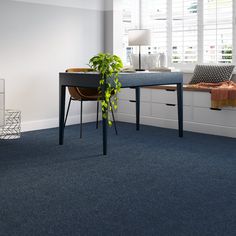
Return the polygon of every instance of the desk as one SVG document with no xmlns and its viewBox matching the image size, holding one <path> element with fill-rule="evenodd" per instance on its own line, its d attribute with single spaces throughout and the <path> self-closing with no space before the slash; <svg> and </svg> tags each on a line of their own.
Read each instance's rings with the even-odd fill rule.
<svg viewBox="0 0 236 236">
<path fill-rule="evenodd" d="M 180 72 L 142 72 L 138 73 L 119 73 L 119 79 L 122 85 L 122 88 L 126 88 L 133 87 L 136 91 L 136 130 L 139 130 L 140 122 L 140 88 L 150 86 L 165 85 L 176 84 L 177 86 L 178 115 L 178 121 L 179 137 L 183 137 L 183 74 Z M 65 108 L 65 95 L 66 87 L 73 87 L 75 86 L 87 88 L 96 88 L 99 86 L 100 74 L 96 73 L 64 73 L 59 73 L 59 144 L 62 145 L 64 138 L 64 130 Z M 103 155 L 107 155 L 107 120 L 103 118 Z M 108 111 L 102 111 L 105 113 Z"/>
</svg>

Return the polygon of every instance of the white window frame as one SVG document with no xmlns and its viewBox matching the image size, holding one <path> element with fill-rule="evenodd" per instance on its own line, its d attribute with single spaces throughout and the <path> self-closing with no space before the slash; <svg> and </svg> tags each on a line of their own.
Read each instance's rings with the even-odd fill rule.
<svg viewBox="0 0 236 236">
<path fill-rule="evenodd" d="M 236 65 L 236 1 L 234 0 L 233 1 L 233 51 L 232 49 L 233 57 L 232 64 Z"/>
<path fill-rule="evenodd" d="M 167 65 L 170 67 L 174 67 L 182 69 L 191 70 L 195 67 L 196 64 L 192 64 L 172 63 L 172 1 L 175 1 L 173 0 L 167 0 L 167 10 L 168 14 L 167 21 Z M 198 4 L 198 17 L 197 21 L 198 27 L 198 57 L 197 62 L 198 64 L 202 64 L 204 60 L 203 61 L 204 48 L 203 35 L 204 11 L 203 6 L 204 8 L 204 4 L 202 0 L 197 0 Z M 232 64 L 236 65 L 236 0 L 233 0 L 233 9 L 232 36 L 233 40 L 232 51 Z M 139 16 L 140 28 L 142 25 L 142 14 L 140 6 L 144 3 L 145 5 L 145 0 L 138 0 L 139 8 Z"/>
<path fill-rule="evenodd" d="M 198 31 L 198 55 L 197 64 L 203 64 L 204 58 L 203 60 L 204 48 L 204 41 L 203 43 L 204 37 L 203 33 L 204 13 L 204 4 L 202 0 L 197 0 L 198 4 Z M 233 1 L 233 15 L 232 30 L 233 30 L 232 37 L 233 45 L 232 52 L 233 56 L 232 60 L 232 64 L 236 65 L 236 1 L 234 0 Z M 169 59 L 168 60 L 168 66 L 171 66 L 182 69 L 187 69 L 193 70 L 196 64 L 178 64 L 172 63 L 171 56 L 172 58 L 172 40 L 168 40 L 168 51 L 167 51 Z M 171 14 L 171 15 L 168 14 L 169 23 L 168 26 L 169 27 L 168 32 L 168 37 L 171 36 L 172 30 L 172 23 L 171 18 L 172 20 L 172 1 L 175 1 L 173 0 L 168 0 L 168 10 Z"/>
</svg>

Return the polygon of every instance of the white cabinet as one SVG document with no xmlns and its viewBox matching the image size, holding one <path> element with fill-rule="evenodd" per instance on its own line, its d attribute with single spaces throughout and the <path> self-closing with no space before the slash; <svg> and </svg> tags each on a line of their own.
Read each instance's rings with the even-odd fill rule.
<svg viewBox="0 0 236 236">
<path fill-rule="evenodd" d="M 193 121 L 198 123 L 202 123 L 211 125 L 215 125 L 229 127 L 236 127 L 236 110 L 230 110 L 226 109 L 218 110 L 211 110 L 210 108 L 198 107 L 194 107 L 193 112 Z"/>
<path fill-rule="evenodd" d="M 152 91 L 152 117 L 156 117 L 157 118 L 175 120 L 177 121 L 178 117 L 177 112 L 177 91 L 174 89 L 162 89 L 164 90 L 156 89 L 151 89 Z M 192 110 L 190 106 L 192 102 L 192 93 L 188 92 L 187 92 L 183 94 L 183 102 L 184 108 L 183 106 L 184 116 L 185 120 L 189 121 L 193 118 L 191 112 Z"/>
<path fill-rule="evenodd" d="M 118 113 L 122 113 L 130 115 L 135 115 L 136 109 L 136 104 L 132 99 L 131 103 L 130 101 L 120 100 L 119 103 L 118 109 Z M 141 109 L 140 110 L 140 115 L 143 116 L 150 116 L 151 114 L 151 102 L 142 102 L 141 100 L 140 105 Z"/>
<path fill-rule="evenodd" d="M 195 92 L 191 92 L 193 97 L 193 104 L 191 104 L 195 107 L 200 107 L 211 108 L 211 94 L 208 92 L 203 92 L 193 91 Z"/>
<path fill-rule="evenodd" d="M 192 92 L 193 96 L 193 122 L 219 126 L 230 127 L 236 127 L 236 108 L 230 107 L 228 107 L 220 109 L 211 109 L 211 94 L 208 92 L 200 92 L 194 91 Z"/>
<path fill-rule="evenodd" d="M 0 126 L 3 126 L 4 124 L 5 118 L 5 114 L 4 116 L 5 112 L 5 87 L 4 80 L 2 79 L 0 79 Z"/>
<path fill-rule="evenodd" d="M 177 109 L 177 105 L 170 104 L 166 104 L 152 103 L 152 117 L 158 117 L 156 118 L 166 119 L 177 120 L 178 118 Z M 184 106 L 183 108 L 184 116 L 184 120 L 190 121 L 192 118 L 192 110 L 190 106 Z"/>
<path fill-rule="evenodd" d="M 220 110 L 211 110 L 211 95 L 209 91 L 204 92 L 200 91 L 184 91 L 183 94 L 184 126 L 184 130 L 227 136 L 236 137 L 236 108 L 224 108 Z M 148 125 L 151 125 L 169 128 L 178 128 L 177 101 L 177 91 L 172 87 L 168 88 L 158 89 L 145 88 L 141 90 L 141 101 L 140 105 L 141 123 Z M 117 115 L 118 115 L 118 120 L 131 122 L 135 122 L 135 89 L 123 89 L 119 96 L 119 103 Z"/>
<path fill-rule="evenodd" d="M 135 115 L 136 108 L 135 97 L 135 89 L 125 88 L 126 89 L 121 89 L 121 91 L 119 95 L 119 100 L 118 113 L 122 113 L 130 115 Z M 140 111 L 140 115 L 143 116 L 150 116 L 151 114 L 151 100 L 152 102 L 151 95 L 151 90 L 149 89 L 141 89 L 140 96 L 140 107 L 141 107 Z"/>
<path fill-rule="evenodd" d="M 162 103 L 167 104 L 177 104 L 177 91 L 173 89 L 162 89 L 164 90 L 156 89 L 151 89 L 152 91 L 152 102 Z M 187 91 L 183 93 L 183 104 L 186 105 L 191 105 L 192 103 L 192 93 Z"/>
<path fill-rule="evenodd" d="M 135 99 L 135 89 L 126 88 L 122 88 L 119 94 L 120 101 L 121 100 L 131 100 Z"/>
<path fill-rule="evenodd" d="M 124 88 L 123 90 L 122 88 L 119 94 L 119 98 L 122 100 L 135 100 L 135 89 L 128 88 Z M 152 91 L 149 89 L 142 89 L 141 87 L 140 94 L 140 100 L 146 102 L 151 102 L 152 98 Z"/>
</svg>

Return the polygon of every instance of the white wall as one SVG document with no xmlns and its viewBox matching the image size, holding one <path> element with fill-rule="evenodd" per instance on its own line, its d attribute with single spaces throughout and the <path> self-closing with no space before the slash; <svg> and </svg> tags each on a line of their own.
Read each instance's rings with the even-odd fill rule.
<svg viewBox="0 0 236 236">
<path fill-rule="evenodd" d="M 84 9 L 102 10 L 104 10 L 105 5 L 104 0 L 12 0 L 14 1 L 21 2 L 25 2 L 42 4 L 58 6 L 69 7 Z M 112 0 L 108 0 L 110 1 Z"/>
<path fill-rule="evenodd" d="M 122 0 L 105 0 L 104 5 L 105 13 L 105 50 L 106 52 L 115 54 L 121 57 L 122 57 L 123 43 L 122 38 L 123 34 L 122 21 Z"/>
<path fill-rule="evenodd" d="M 5 118 L 4 120 L 5 116 L 4 117 L 5 109 L 5 87 L 4 80 L 0 78 L 0 129 L 3 125 L 4 127 L 5 121 L 4 123 Z"/>
<path fill-rule="evenodd" d="M 84 9 L 80 9 L 78 4 L 76 8 L 22 2 L 18 1 L 0 0 L 0 77 L 5 78 L 6 86 L 6 108 L 12 108 L 22 110 L 22 122 L 24 130 L 29 130 L 58 126 L 58 73 L 69 67 L 84 67 L 88 62 L 90 57 L 99 52 L 104 50 L 104 13 L 100 8 L 96 10 Z M 95 103 L 86 103 L 85 112 L 85 121 L 95 120 Z M 71 122 L 77 121 L 79 112 L 79 103 L 72 105 L 71 116 Z M 104 0 L 98 0 L 98 4 L 102 4 Z M 88 2 L 80 0 L 75 2 Z M 86 8 L 89 6 L 85 4 Z"/>
<path fill-rule="evenodd" d="M 114 29 L 113 24 L 114 15 L 113 10 L 113 0 L 105 0 L 104 3 L 104 10 L 105 8 L 104 15 L 104 25 L 105 29 L 104 33 L 105 45 L 105 52 L 109 53 L 113 53 L 114 46 L 113 43 L 114 34 L 113 29 Z"/>
<path fill-rule="evenodd" d="M 115 0 L 104 0 L 104 10 L 107 11 L 112 11 L 113 9 L 113 1 Z M 123 0 L 118 0 L 121 1 Z"/>
</svg>

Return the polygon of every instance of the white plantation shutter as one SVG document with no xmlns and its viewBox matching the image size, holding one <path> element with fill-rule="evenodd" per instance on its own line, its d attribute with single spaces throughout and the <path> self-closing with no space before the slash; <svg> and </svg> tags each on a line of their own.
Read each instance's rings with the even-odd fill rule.
<svg viewBox="0 0 236 236">
<path fill-rule="evenodd" d="M 204 53 L 203 57 L 205 63 L 232 63 L 232 58 L 233 28 L 233 0 L 203 0 L 204 4 L 203 7 L 204 11 L 203 16 L 204 14 L 203 29 L 204 33 L 203 34 L 204 40 L 203 38 L 204 48 L 203 46 Z"/>
<path fill-rule="evenodd" d="M 152 53 L 165 52 L 168 57 L 169 67 L 171 65 L 182 68 L 191 67 L 198 63 L 236 63 L 236 0 L 123 0 L 124 4 L 124 9 L 127 8 L 127 12 L 133 12 L 127 16 L 124 11 L 123 23 L 126 29 L 131 28 L 144 28 L 151 29 L 152 33 L 152 47 L 143 47 L 142 53 Z M 131 48 L 127 46 L 127 35 L 125 32 L 123 41 L 125 56 L 133 50 L 137 50 L 137 47 Z M 132 20 L 125 22 L 128 18 Z M 141 25 L 139 24 L 140 19 Z"/>
<path fill-rule="evenodd" d="M 152 37 L 152 42 L 151 47 L 144 47 L 146 48 L 142 51 L 146 51 L 146 53 L 154 53 L 163 52 L 167 53 L 167 0 L 144 0 L 146 1 L 142 1 L 141 8 L 141 24 L 142 28 L 147 29 L 151 29 Z"/>
<path fill-rule="evenodd" d="M 198 56 L 198 27 L 197 29 L 198 24 L 197 13 L 197 0 L 173 0 L 172 3 L 172 63 L 180 63 L 184 64 L 191 63 L 196 63 Z"/>
<path fill-rule="evenodd" d="M 135 0 L 123 0 L 122 3 L 122 22 L 123 34 L 122 41 L 123 47 L 122 60 L 125 65 L 128 65 L 129 63 L 129 55 L 134 51 L 136 54 L 136 47 L 133 48 L 128 46 L 128 30 L 132 29 L 136 29 L 139 28 L 139 1 Z"/>
</svg>

